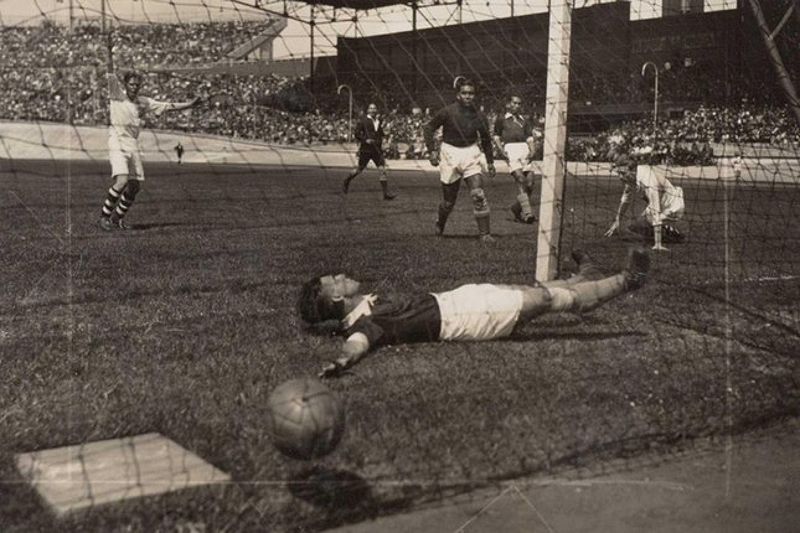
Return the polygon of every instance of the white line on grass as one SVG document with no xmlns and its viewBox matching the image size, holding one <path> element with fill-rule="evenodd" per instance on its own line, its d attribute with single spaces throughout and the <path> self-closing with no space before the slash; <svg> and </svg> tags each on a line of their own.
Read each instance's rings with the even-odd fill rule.
<svg viewBox="0 0 800 533">
<path fill-rule="evenodd" d="M 781 276 L 769 276 L 753 277 L 736 280 L 730 280 L 730 283 L 734 284 L 741 283 L 752 283 L 775 282 L 790 281 L 800 279 L 800 276 L 792 275 L 785 275 Z M 707 285 L 720 284 L 719 280 L 707 280 L 701 283 L 703 285 Z"/>
</svg>

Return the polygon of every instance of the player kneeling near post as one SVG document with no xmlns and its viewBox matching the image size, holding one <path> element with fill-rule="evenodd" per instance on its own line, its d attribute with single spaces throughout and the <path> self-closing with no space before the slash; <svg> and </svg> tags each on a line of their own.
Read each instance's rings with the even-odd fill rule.
<svg viewBox="0 0 800 533">
<path fill-rule="evenodd" d="M 654 243 L 653 249 L 659 251 L 669 251 L 663 243 L 684 243 L 685 237 L 674 224 L 678 220 L 683 216 L 685 208 L 683 189 L 674 185 L 663 175 L 652 171 L 639 173 L 636 161 L 623 154 L 613 164 L 613 168 L 619 175 L 624 185 L 623 192 L 614 222 L 604 235 L 610 237 L 620 232 L 621 219 L 632 202 L 634 192 L 640 192 L 647 204 L 641 215 L 628 227 L 628 231 Z"/>
<path fill-rule="evenodd" d="M 303 286 L 298 303 L 298 310 L 303 320 L 319 332 L 333 333 L 345 337 L 341 356 L 322 370 L 319 377 L 333 377 L 353 365 L 371 350 L 384 345 L 418 342 L 491 340 L 510 336 L 517 326 L 548 312 L 582 312 L 591 310 L 624 293 L 638 289 L 645 283 L 649 266 L 649 256 L 644 248 L 630 251 L 627 267 L 618 274 L 606 278 L 584 253 L 572 254 L 579 266 L 579 273 L 566 280 L 554 280 L 533 285 L 467 284 L 446 292 L 407 294 L 360 293 L 360 283 L 342 274 L 314 277 Z"/>
</svg>

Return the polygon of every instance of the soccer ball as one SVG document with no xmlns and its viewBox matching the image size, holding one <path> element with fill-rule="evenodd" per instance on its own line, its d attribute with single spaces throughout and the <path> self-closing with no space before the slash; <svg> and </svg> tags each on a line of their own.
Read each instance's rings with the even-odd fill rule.
<svg viewBox="0 0 800 533">
<path fill-rule="evenodd" d="M 307 460 L 319 458 L 333 451 L 338 444 L 344 432 L 345 414 L 342 403 L 324 384 L 314 378 L 289 380 L 276 387 L 268 398 L 268 430 L 277 449 L 284 454 L 295 459 Z"/>
</svg>

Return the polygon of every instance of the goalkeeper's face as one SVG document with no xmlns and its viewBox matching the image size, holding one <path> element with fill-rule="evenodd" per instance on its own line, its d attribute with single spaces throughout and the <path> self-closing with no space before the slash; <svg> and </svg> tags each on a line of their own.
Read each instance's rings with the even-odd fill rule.
<svg viewBox="0 0 800 533">
<path fill-rule="evenodd" d="M 348 277 L 344 274 L 337 274 L 324 276 L 320 277 L 320 294 L 328 298 L 333 301 L 347 297 L 355 296 L 359 293 L 360 283 Z"/>
</svg>

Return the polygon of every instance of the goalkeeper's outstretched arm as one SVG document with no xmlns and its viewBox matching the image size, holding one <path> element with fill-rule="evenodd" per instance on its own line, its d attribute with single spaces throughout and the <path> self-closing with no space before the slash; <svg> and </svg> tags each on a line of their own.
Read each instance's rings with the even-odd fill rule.
<svg viewBox="0 0 800 533">
<path fill-rule="evenodd" d="M 614 221 L 604 235 L 608 237 L 615 235 L 619 230 L 622 218 L 627 211 L 632 200 L 633 186 L 627 183 L 625 183 L 623 191 Z"/>
</svg>

